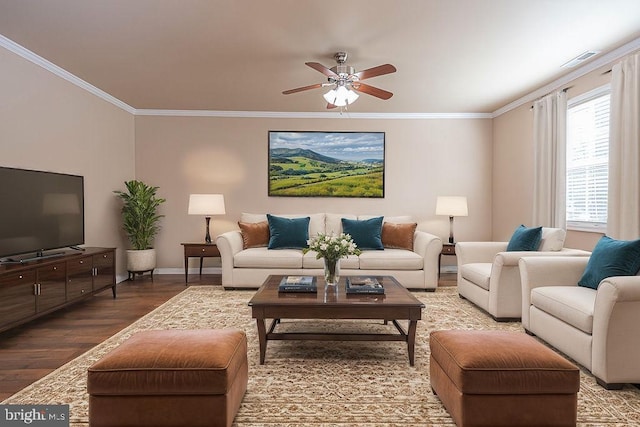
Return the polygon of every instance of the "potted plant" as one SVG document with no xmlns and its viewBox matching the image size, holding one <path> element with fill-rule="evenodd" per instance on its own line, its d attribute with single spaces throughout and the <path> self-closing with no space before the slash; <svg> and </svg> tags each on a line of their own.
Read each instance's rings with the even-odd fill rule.
<svg viewBox="0 0 640 427">
<path fill-rule="evenodd" d="M 123 200 L 122 212 L 123 220 L 123 228 L 129 239 L 132 249 L 127 251 L 127 269 L 130 273 L 152 272 L 156 265 L 156 254 L 153 245 L 153 241 L 160 228 L 158 222 L 163 215 L 158 214 L 158 206 L 167 200 L 155 196 L 159 187 L 149 186 L 140 180 L 125 181 L 126 192 L 116 190 L 114 193 Z"/>
</svg>

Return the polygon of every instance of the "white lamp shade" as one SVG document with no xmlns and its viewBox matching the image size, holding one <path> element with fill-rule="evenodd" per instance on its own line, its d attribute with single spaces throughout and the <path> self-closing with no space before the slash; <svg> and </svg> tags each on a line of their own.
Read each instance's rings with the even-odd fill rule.
<svg viewBox="0 0 640 427">
<path fill-rule="evenodd" d="M 467 198 L 463 196 L 438 196 L 436 206 L 436 215 L 453 216 L 468 216 Z"/>
<path fill-rule="evenodd" d="M 212 215 L 225 214 L 225 209 L 224 198 L 222 194 L 191 194 L 189 198 L 188 214 L 193 215 L 203 215 L 208 216 Z"/>
</svg>

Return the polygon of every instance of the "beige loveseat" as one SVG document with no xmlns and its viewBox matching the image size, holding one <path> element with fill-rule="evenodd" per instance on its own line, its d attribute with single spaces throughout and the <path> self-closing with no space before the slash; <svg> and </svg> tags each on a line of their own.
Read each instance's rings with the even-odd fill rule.
<svg viewBox="0 0 640 427">
<path fill-rule="evenodd" d="M 599 384 L 608 389 L 620 388 L 625 383 L 640 383 L 640 335 L 637 330 L 640 323 L 640 276 L 618 276 L 605 278 L 599 283 L 597 290 L 577 285 L 582 276 L 589 261 L 588 257 L 524 257 L 519 260 L 522 283 L 522 325 L 527 332 L 537 336 L 590 370 Z"/>
<path fill-rule="evenodd" d="M 265 246 L 251 247 L 245 248 L 242 231 L 238 229 L 221 234 L 216 239 L 222 262 L 222 284 L 224 288 L 258 288 L 269 275 L 323 275 L 324 265 L 322 259 L 316 259 L 316 253 L 312 251 L 305 254 L 301 249 L 269 249 Z M 423 231 L 415 230 L 413 234 L 412 250 L 386 247 L 382 250 L 363 250 L 359 256 L 352 255 L 340 261 L 341 276 L 368 275 L 391 275 L 407 288 L 414 289 L 433 290 L 437 289 L 439 256 L 442 250 L 442 240 L 437 236 Z M 360 216 L 347 214 L 317 213 L 315 214 L 273 214 L 286 218 L 309 217 L 309 238 L 321 233 L 338 235 L 342 232 L 342 218 L 353 220 L 372 219 L 375 215 Z M 239 222 L 244 224 L 251 223 L 255 224 L 267 221 L 266 214 L 251 214 L 243 213 Z M 414 222 L 407 216 L 385 217 L 383 222 L 391 224 L 409 224 Z"/>
<path fill-rule="evenodd" d="M 564 248 L 565 230 L 558 228 L 550 228 L 542 227 L 542 238 L 538 251 L 506 251 L 509 242 L 457 242 L 456 247 L 456 253 L 458 266 L 457 281 L 458 291 L 460 296 L 470 301 L 485 311 L 498 321 L 511 321 L 520 319 L 522 303 L 520 275 L 518 264 L 519 259 L 524 256 L 588 256 L 590 252 L 577 249 Z"/>
</svg>

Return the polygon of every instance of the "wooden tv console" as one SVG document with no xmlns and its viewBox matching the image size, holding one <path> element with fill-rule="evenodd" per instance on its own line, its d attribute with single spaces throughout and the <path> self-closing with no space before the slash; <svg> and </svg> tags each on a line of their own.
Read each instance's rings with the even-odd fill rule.
<svg viewBox="0 0 640 427">
<path fill-rule="evenodd" d="M 114 299 L 116 297 L 115 264 L 115 248 L 85 248 L 84 251 L 66 252 L 60 256 L 13 264 L 0 265 L 0 332 L 60 309 L 111 287 Z"/>
</svg>

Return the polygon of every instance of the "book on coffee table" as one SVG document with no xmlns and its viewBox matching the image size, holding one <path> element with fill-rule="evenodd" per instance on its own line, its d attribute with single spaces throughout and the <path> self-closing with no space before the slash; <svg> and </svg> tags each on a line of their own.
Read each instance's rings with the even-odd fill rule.
<svg viewBox="0 0 640 427">
<path fill-rule="evenodd" d="M 375 277 L 369 276 L 355 276 L 353 277 L 348 277 L 346 281 L 346 294 L 384 294 L 384 288 Z"/>
<path fill-rule="evenodd" d="M 284 276 L 281 281 L 278 288 L 278 292 L 317 292 L 317 284 L 316 277 L 312 276 Z"/>
</svg>

